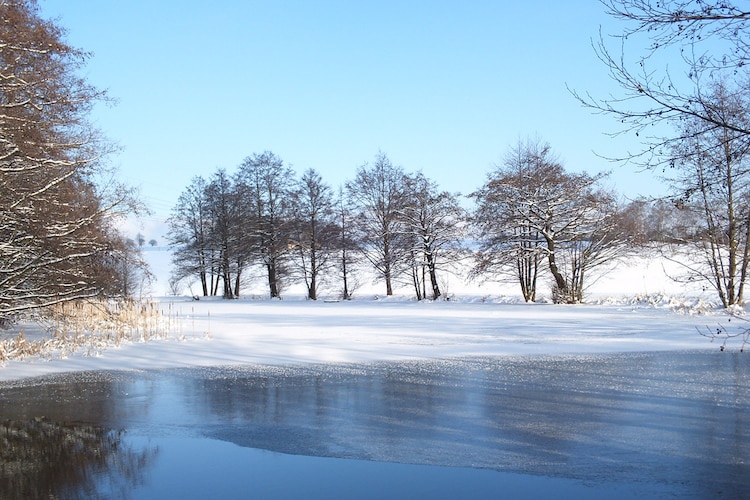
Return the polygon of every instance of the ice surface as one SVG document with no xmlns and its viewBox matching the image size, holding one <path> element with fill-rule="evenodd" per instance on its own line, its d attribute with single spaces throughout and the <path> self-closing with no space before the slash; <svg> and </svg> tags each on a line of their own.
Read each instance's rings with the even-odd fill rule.
<svg viewBox="0 0 750 500">
<path fill-rule="evenodd" d="M 611 487 L 648 496 L 667 494 L 682 497 L 742 496 L 750 485 L 750 427 L 743 424 L 750 409 L 750 370 L 743 354 L 714 351 L 508 356 L 438 360 L 292 366 L 247 366 L 138 372 L 111 372 L 56 376 L 49 379 L 28 379 L 0 384 L 0 421 L 24 422 L 41 415 L 54 422 L 85 422 L 134 436 L 148 436 L 165 446 L 169 439 L 177 439 L 200 455 L 200 440 L 230 442 L 245 448 L 262 449 L 286 454 L 449 467 L 480 468 L 527 476 L 567 479 L 600 491 Z"/>
</svg>

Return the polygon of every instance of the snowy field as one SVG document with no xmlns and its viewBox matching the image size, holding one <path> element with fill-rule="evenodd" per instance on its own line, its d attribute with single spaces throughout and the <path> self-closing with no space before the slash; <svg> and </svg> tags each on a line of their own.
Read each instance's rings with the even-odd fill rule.
<svg viewBox="0 0 750 500">
<path fill-rule="evenodd" d="M 0 369 L 0 381 L 66 372 L 113 369 L 131 370 L 252 364 L 275 365 L 360 362 L 417 359 L 443 359 L 466 356 L 630 352 L 676 350 L 719 349 L 720 341 L 712 341 L 698 333 L 721 325 L 735 329 L 744 327 L 740 319 L 732 321 L 716 307 L 714 296 L 698 287 L 686 287 L 668 278 L 678 271 L 657 257 L 636 257 L 610 271 L 589 290 L 586 305 L 555 305 L 544 301 L 534 304 L 523 304 L 514 284 L 470 284 L 455 276 L 443 286 L 451 301 L 415 302 L 408 287 L 398 290 L 397 296 L 384 298 L 381 283 L 362 283 L 353 301 L 338 302 L 331 300 L 305 301 L 302 288 L 286 290 L 283 300 L 269 300 L 261 284 L 238 301 L 168 296 L 169 251 L 148 248 L 145 254 L 158 278 L 149 291 L 158 302 L 169 332 L 166 338 L 148 342 L 133 342 L 101 350 L 6 362 Z M 732 338 L 726 348 L 738 351 L 741 341 Z M 8 338 L 29 325 L 18 325 L 15 330 L 0 334 Z M 544 281 L 540 295 L 548 294 Z"/>
</svg>

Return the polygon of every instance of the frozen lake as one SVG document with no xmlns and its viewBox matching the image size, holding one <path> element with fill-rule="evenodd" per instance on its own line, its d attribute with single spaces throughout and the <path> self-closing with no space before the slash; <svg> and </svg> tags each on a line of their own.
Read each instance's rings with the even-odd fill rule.
<svg viewBox="0 0 750 500">
<path fill-rule="evenodd" d="M 739 498 L 750 492 L 750 375 L 747 354 L 714 350 L 596 355 L 521 356 L 434 361 L 291 367 L 246 367 L 127 372 L 91 372 L 0 383 L 1 498 L 32 498 L 56 495 L 62 498 L 188 498 L 223 497 L 326 498 L 335 495 L 353 498 L 487 498 L 505 494 L 516 498 L 619 497 Z"/>
</svg>

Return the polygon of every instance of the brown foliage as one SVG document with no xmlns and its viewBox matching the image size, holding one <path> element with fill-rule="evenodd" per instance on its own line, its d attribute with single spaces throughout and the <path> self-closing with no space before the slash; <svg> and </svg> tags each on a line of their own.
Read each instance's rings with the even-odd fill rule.
<svg viewBox="0 0 750 500">
<path fill-rule="evenodd" d="M 95 176 L 101 169 L 101 159 L 109 147 L 88 124 L 87 117 L 92 105 L 105 97 L 76 74 L 87 55 L 63 42 L 63 29 L 38 16 L 36 2 L 32 0 L 0 1 L 0 317 L 14 312 L 80 297 L 88 297 L 102 293 L 101 270 L 111 262 L 119 239 L 112 227 L 111 214 L 116 201 L 107 201 L 96 183 Z"/>
</svg>

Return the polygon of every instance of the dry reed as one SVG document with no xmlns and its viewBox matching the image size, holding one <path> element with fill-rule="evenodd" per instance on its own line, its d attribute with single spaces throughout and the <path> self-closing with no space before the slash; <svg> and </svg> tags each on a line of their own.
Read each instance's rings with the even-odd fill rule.
<svg viewBox="0 0 750 500">
<path fill-rule="evenodd" d="M 13 338 L 0 340 L 0 367 L 8 360 L 21 360 L 32 357 L 41 359 L 64 358 L 75 352 L 82 352 L 87 356 L 96 356 L 109 347 L 120 347 L 123 343 L 142 342 L 171 338 L 178 340 L 185 340 L 181 319 L 178 312 L 170 302 L 167 311 L 160 311 L 160 303 L 149 301 L 120 300 L 122 301 L 80 301 L 62 304 L 41 311 L 34 319 L 34 323 L 42 325 L 48 333 L 40 338 L 30 340 L 22 330 Z M 204 333 L 202 337 L 210 337 L 210 333 Z"/>
</svg>

